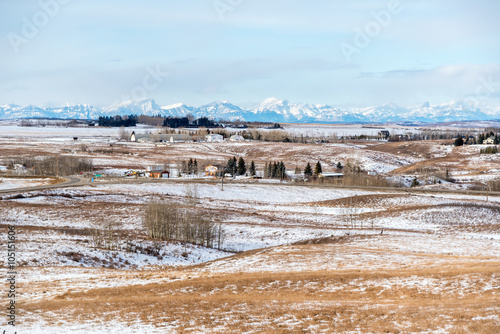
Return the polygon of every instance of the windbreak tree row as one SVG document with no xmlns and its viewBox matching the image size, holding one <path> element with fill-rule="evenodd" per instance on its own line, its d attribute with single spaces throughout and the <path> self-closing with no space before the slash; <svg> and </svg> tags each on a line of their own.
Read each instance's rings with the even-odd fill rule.
<svg viewBox="0 0 500 334">
<path fill-rule="evenodd" d="M 147 205 L 143 218 L 143 223 L 148 233 L 151 238 L 166 241 L 177 241 L 199 245 L 207 247 L 221 249 L 224 238 L 224 232 L 221 224 L 213 222 L 212 219 L 193 207 L 183 208 L 178 203 L 160 202 L 158 201 Z"/>
<path fill-rule="evenodd" d="M 34 175 L 53 176 L 64 176 L 78 174 L 81 172 L 90 172 L 94 170 L 94 166 L 91 159 L 69 156 L 59 155 L 50 156 L 41 158 L 35 157 L 26 157 L 11 161 L 8 167 L 14 169 L 15 165 L 21 165 L 28 170 L 30 170 Z"/>
</svg>

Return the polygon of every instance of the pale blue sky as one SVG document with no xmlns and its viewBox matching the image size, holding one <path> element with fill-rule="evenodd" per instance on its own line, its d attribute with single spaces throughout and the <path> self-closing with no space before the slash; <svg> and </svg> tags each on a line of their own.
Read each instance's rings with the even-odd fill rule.
<svg viewBox="0 0 500 334">
<path fill-rule="evenodd" d="M 132 96 L 153 98 L 161 105 L 183 102 L 194 106 L 218 100 L 228 100 L 236 104 L 260 101 L 271 96 L 296 102 L 324 103 L 336 105 L 372 105 L 392 102 L 403 105 L 414 105 L 429 101 L 434 104 L 463 99 L 498 106 L 500 99 L 500 21 L 500 2 L 491 0 L 387 0 L 330 1 L 326 0 L 180 0 L 176 1 L 86 0 L 43 0 L 39 1 L 0 1 L 0 103 L 52 105 L 85 103 L 105 106 Z M 354 43 L 357 31 L 374 28 L 367 47 Z M 398 8 L 380 25 L 373 15 L 393 8 Z M 167 73 L 154 82 L 148 73 L 155 68 Z M 357 49 L 347 58 L 342 50 L 347 44 Z M 33 23 L 36 31 L 28 29 Z"/>
</svg>

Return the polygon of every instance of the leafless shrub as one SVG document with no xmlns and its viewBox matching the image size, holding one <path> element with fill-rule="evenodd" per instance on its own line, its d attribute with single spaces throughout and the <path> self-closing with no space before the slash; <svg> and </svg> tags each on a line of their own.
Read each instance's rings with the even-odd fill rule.
<svg viewBox="0 0 500 334">
<path fill-rule="evenodd" d="M 340 206 L 343 218 L 345 223 L 352 228 L 355 228 L 358 221 L 359 215 L 361 213 L 361 209 L 356 202 L 357 202 L 355 198 L 356 197 L 348 197 Z M 362 226 L 362 221 L 361 223 L 361 228 Z"/>
<path fill-rule="evenodd" d="M 121 250 L 121 239 L 119 231 L 119 227 L 117 223 L 111 221 L 107 221 L 103 227 L 94 229 L 91 234 L 91 239 L 94 247 L 99 248 L 111 250 Z"/>
<path fill-rule="evenodd" d="M 81 144 L 79 147 L 80 151 L 83 152 L 87 152 L 88 150 L 88 146 L 85 144 Z"/>
<path fill-rule="evenodd" d="M 126 141 L 130 140 L 131 132 L 126 130 L 125 127 L 121 127 L 119 131 L 119 139 L 122 140 Z"/>
<path fill-rule="evenodd" d="M 497 192 L 500 191 L 500 180 L 495 180 L 497 181 L 489 181 L 486 188 L 487 188 L 487 191 L 493 191 Z"/>
<path fill-rule="evenodd" d="M 185 188 L 186 200 L 188 205 L 194 206 L 198 203 L 199 197 L 199 188 L 197 184 L 192 185 L 188 184 L 186 184 Z"/>
</svg>

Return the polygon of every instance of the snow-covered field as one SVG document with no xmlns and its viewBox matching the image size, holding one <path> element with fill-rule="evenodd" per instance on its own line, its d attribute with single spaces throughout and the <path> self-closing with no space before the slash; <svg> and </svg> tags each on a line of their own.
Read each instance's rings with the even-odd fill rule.
<svg viewBox="0 0 500 334">
<path fill-rule="evenodd" d="M 50 183 L 50 179 L 34 178 L 29 179 L 17 178 L 4 178 L 0 177 L 0 190 L 18 188 L 37 186 L 45 185 Z"/>
<path fill-rule="evenodd" d="M 31 305 L 56 300 L 69 291 L 83 293 L 97 289 L 135 288 L 152 284 L 181 284 L 207 276 L 257 274 L 265 272 L 277 273 L 330 272 L 405 270 L 409 268 L 425 268 L 431 270 L 452 266 L 488 265 L 500 259 L 500 211 L 495 203 L 476 196 L 452 194 L 423 195 L 273 184 L 225 184 L 223 192 L 219 185 L 167 183 L 109 184 L 32 192 L 21 198 L 4 199 L 1 211 L 6 223 L 18 226 L 20 274 L 20 299 Z M 143 208 L 154 199 L 183 202 L 188 194 L 198 196 L 198 209 L 213 213 L 223 223 L 226 233 L 223 251 L 194 246 L 149 240 L 143 229 L 141 218 Z M 344 287 L 322 287 L 303 282 L 305 288 L 324 293 L 334 293 L 340 289 L 371 289 L 382 286 L 387 290 L 401 289 L 411 285 L 424 293 L 451 294 L 459 288 L 416 274 L 414 278 L 396 277 L 379 280 L 352 281 Z M 95 326 L 58 315 L 60 319 L 56 324 L 43 320 L 49 314 L 29 308 L 30 320 L 23 319 L 20 327 L 26 333 L 43 333 L 53 331 L 68 333 L 98 328 L 107 331 L 109 320 Z M 109 250 L 93 247 L 90 230 L 107 222 L 112 220 L 124 234 L 119 249 Z M 165 326 L 142 327 L 123 318 L 113 318 L 117 328 L 126 328 L 130 333 L 146 327 L 151 332 L 165 332 Z M 482 294 L 496 293 L 495 278 L 478 275 Z M 176 331 L 179 327 L 174 321 L 170 330 Z M 490 313 L 477 313 L 477 316 L 490 317 Z M 343 205 L 344 201 L 350 201 L 350 208 Z M 232 290 L 217 290 L 217 294 Z M 461 280 L 472 281 L 464 276 Z M 490 322 L 498 319 L 488 318 Z"/>
<path fill-rule="evenodd" d="M 448 167 L 458 183 L 444 182 L 427 186 L 451 191 L 435 193 L 408 192 L 403 189 L 338 188 L 326 185 L 253 181 L 246 178 L 222 184 L 198 182 L 190 176 L 155 182 L 127 179 L 104 179 L 85 186 L 2 195 L 0 213 L 2 226 L 16 225 L 19 314 L 18 333 L 74 333 L 265 332 L 415 332 L 438 333 L 459 332 L 496 333 L 500 326 L 500 269 L 500 197 L 493 194 L 456 193 L 454 189 L 468 189 L 477 183 L 497 179 L 499 155 L 477 155 L 478 147 L 453 148 L 437 143 L 422 144 L 355 142 L 342 142 L 317 145 L 249 142 L 239 143 L 189 143 L 158 147 L 148 144 L 116 142 L 117 129 L 56 129 L 46 136 L 47 128 L 12 128 L 8 129 L 12 136 L 0 136 L 2 155 L 1 165 L 21 154 L 68 154 L 92 159 L 97 169 L 117 176 L 130 169 L 169 163 L 176 172 L 180 161 L 192 157 L 201 161 L 222 163 L 234 156 L 257 161 L 260 168 L 267 161 L 285 161 L 289 171 L 320 160 L 326 171 L 333 170 L 337 162 L 356 161 L 366 170 L 410 183 L 417 174 L 396 172 L 407 166 L 424 166 L 434 159 L 440 168 Z M 143 222 L 144 212 L 148 204 L 157 201 L 174 203 L 202 213 L 223 227 L 224 235 L 221 250 L 149 238 Z M 0 190 L 45 184 L 43 179 L 19 179 L 1 178 Z M 300 126 L 295 131 L 311 131 L 321 136 L 322 127 Z M 105 236 L 111 242 L 106 248 L 98 245 L 95 238 Z"/>
</svg>

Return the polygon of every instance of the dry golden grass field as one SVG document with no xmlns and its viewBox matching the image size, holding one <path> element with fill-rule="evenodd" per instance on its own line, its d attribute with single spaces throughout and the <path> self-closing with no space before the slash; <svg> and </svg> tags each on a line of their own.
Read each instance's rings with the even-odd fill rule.
<svg viewBox="0 0 500 334">
<path fill-rule="evenodd" d="M 97 169 L 108 176 L 91 183 L 85 177 L 77 187 L 7 192 L 7 177 L 0 198 L 0 213 L 2 230 L 15 225 L 17 248 L 17 333 L 500 333 L 500 196 L 494 192 L 466 193 L 497 178 L 500 171 L 500 155 L 482 156 L 478 154 L 479 147 L 454 148 L 437 141 L 404 143 L 346 141 L 342 143 L 308 144 L 247 142 L 241 143 L 188 143 L 163 146 L 122 142 L 93 141 L 81 142 L 27 138 L 18 140 L 0 139 L 0 165 L 29 156 L 69 155 L 91 159 Z M 334 184 L 241 179 L 221 184 L 210 179 L 185 177 L 153 182 L 148 179 L 122 178 L 123 171 L 167 164 L 174 170 L 181 161 L 192 158 L 208 163 L 222 163 L 234 156 L 256 161 L 259 169 L 268 161 L 284 160 L 288 170 L 321 161 L 326 171 L 335 171 L 336 163 L 354 161 L 366 171 L 377 172 L 379 177 L 421 180 L 420 191 L 397 188 L 338 187 Z M 150 239 L 142 219 L 148 204 L 155 201 L 172 203 L 210 218 L 224 229 L 224 243 L 220 250 L 176 242 Z M 446 169 L 455 182 L 430 182 L 432 177 L 439 178 Z M 29 185 L 29 178 L 24 176 L 23 187 Z"/>
</svg>

